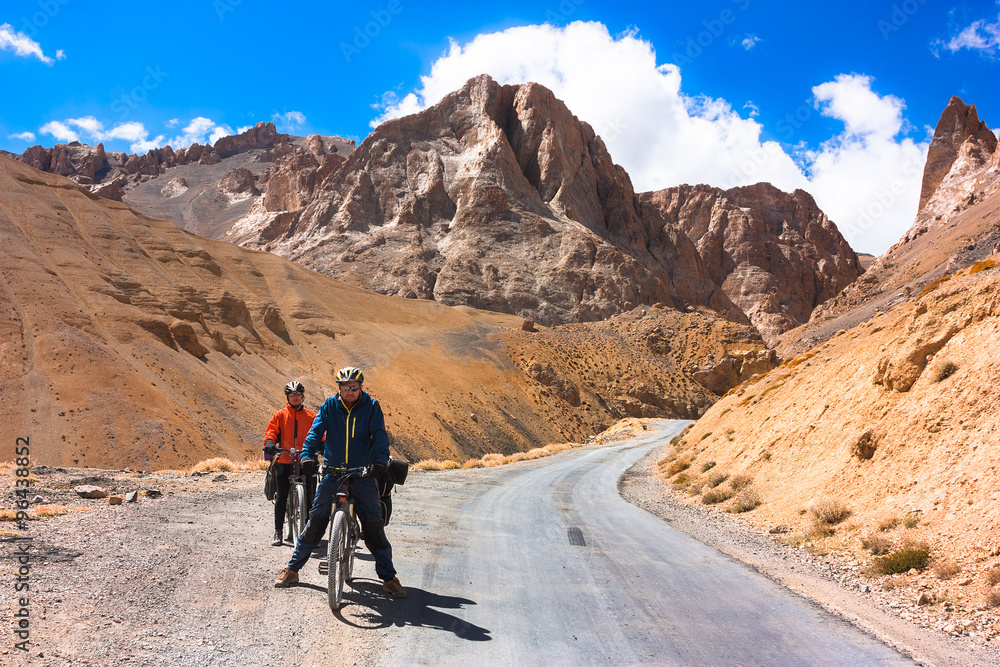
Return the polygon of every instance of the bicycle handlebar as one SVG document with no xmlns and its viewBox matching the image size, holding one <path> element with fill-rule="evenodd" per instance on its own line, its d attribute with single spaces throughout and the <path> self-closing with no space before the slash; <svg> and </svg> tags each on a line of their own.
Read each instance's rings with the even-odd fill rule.
<svg viewBox="0 0 1000 667">
<path fill-rule="evenodd" d="M 336 467 L 332 466 L 324 466 L 322 473 L 324 476 L 328 474 L 334 474 L 345 477 L 356 474 L 362 477 L 368 477 L 370 470 L 370 466 L 365 466 L 350 468 L 340 466 Z"/>
</svg>

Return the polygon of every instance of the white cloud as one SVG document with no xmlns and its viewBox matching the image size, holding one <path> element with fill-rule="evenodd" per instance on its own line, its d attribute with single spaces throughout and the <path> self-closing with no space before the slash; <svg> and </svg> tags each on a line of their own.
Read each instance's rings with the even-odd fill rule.
<svg viewBox="0 0 1000 667">
<path fill-rule="evenodd" d="M 39 133 L 50 135 L 54 137 L 56 141 L 67 142 L 79 141 L 79 135 L 65 123 L 58 121 L 50 121 L 39 128 Z"/>
<path fill-rule="evenodd" d="M 46 64 L 52 65 L 55 61 L 52 57 L 45 56 L 40 45 L 22 32 L 16 31 L 9 23 L 2 23 L 0 27 L 0 51 L 6 50 L 13 51 L 17 56 L 26 57 L 34 57 Z M 57 58 L 61 59 L 66 56 L 59 57 L 61 50 L 57 52 Z"/>
<path fill-rule="evenodd" d="M 866 76 L 841 74 L 833 81 L 814 87 L 813 91 L 822 114 L 845 122 L 845 132 L 823 143 L 818 150 L 805 153 L 811 174 L 810 188 L 821 208 L 835 221 L 852 246 L 882 250 L 894 244 L 910 226 L 916 213 L 928 144 L 897 138 L 905 126 L 903 101 L 890 95 L 880 97 L 871 90 L 872 79 Z"/>
<path fill-rule="evenodd" d="M 65 51 L 61 49 L 60 49 L 56 51 L 56 60 L 63 60 L 66 58 Z"/>
<path fill-rule="evenodd" d="M 760 38 L 755 35 L 747 35 L 740 43 L 743 48 L 748 51 L 755 47 L 761 40 Z"/>
<path fill-rule="evenodd" d="M 103 126 L 94 116 L 88 116 L 74 119 L 67 119 L 65 122 L 69 125 L 75 126 L 83 130 L 92 135 L 100 134 L 103 130 Z"/>
<path fill-rule="evenodd" d="M 835 118 L 844 122 L 846 132 L 851 135 L 871 135 L 882 138 L 895 136 L 902 130 L 902 118 L 903 100 L 890 95 L 880 97 L 871 90 L 872 78 L 867 76 L 854 74 L 840 74 L 832 81 L 814 87 L 812 91 L 815 97 L 817 108 L 821 108 L 823 115 Z"/>
<path fill-rule="evenodd" d="M 35 140 L 36 136 L 33 132 L 26 131 L 24 132 L 8 135 L 8 138 L 13 139 L 17 139 L 22 140 L 27 142 L 31 142 Z"/>
<path fill-rule="evenodd" d="M 1000 44 L 1000 16 L 995 23 L 990 23 L 984 19 L 977 20 L 954 36 L 946 42 L 937 42 L 952 52 L 956 52 L 962 49 L 967 49 L 979 51 L 992 55 Z"/>
<path fill-rule="evenodd" d="M 219 138 L 233 134 L 232 130 L 226 125 L 220 125 L 205 117 L 196 117 L 182 130 L 182 134 L 171 139 L 168 143 L 176 149 L 189 146 L 195 143 L 203 144 L 214 143 Z"/>
<path fill-rule="evenodd" d="M 135 154 L 144 154 L 154 149 L 162 147 L 166 145 L 165 135 L 159 135 L 150 141 L 144 137 L 135 141 L 135 142 L 130 145 L 131 152 Z"/>
<path fill-rule="evenodd" d="M 143 123 L 134 121 L 115 125 L 108 129 L 94 116 L 80 117 L 48 122 L 39 129 L 39 133 L 53 136 L 59 142 L 84 141 L 92 145 L 98 143 L 118 141 L 129 142 L 129 151 L 138 154 L 145 153 L 150 150 L 168 145 L 178 148 L 187 147 L 195 143 L 205 144 L 213 143 L 222 137 L 233 134 L 231 128 L 224 124 L 218 124 L 208 118 L 202 117 L 193 118 L 181 133 L 168 141 L 166 135 L 160 134 L 150 140 L 149 133 Z M 180 125 L 179 119 L 172 119 L 164 123 L 169 127 Z"/>
<path fill-rule="evenodd" d="M 180 124 L 180 120 L 178 118 L 174 118 L 168 120 L 164 123 L 166 127 L 171 128 L 175 127 Z"/>
<path fill-rule="evenodd" d="M 302 112 L 296 111 L 290 111 L 283 114 L 276 113 L 272 115 L 272 119 L 280 129 L 289 132 L 295 131 L 305 125 L 306 121 L 306 117 Z"/>
<path fill-rule="evenodd" d="M 879 253 L 900 238 L 912 223 L 916 208 L 926 145 L 897 137 L 904 126 L 902 99 L 873 93 L 869 77 L 846 74 L 813 89 L 823 113 L 844 122 L 844 132 L 816 149 L 796 155 L 802 167 L 776 142 L 763 140 L 752 102 L 744 107 L 751 118 L 743 118 L 726 100 L 681 93 L 681 70 L 674 64 L 657 64 L 653 46 L 632 32 L 613 37 L 602 24 L 575 22 L 563 27 L 545 25 L 520 27 L 478 36 L 464 46 L 453 41 L 448 51 L 432 64 L 429 75 L 422 77 L 419 89 L 402 96 L 386 92 L 373 125 L 430 107 L 472 77 L 485 72 L 502 84 L 537 82 L 551 89 L 580 119 L 590 123 L 605 142 L 613 159 L 627 170 L 637 191 L 659 189 L 684 183 L 705 183 L 724 188 L 767 181 L 783 190 L 806 189 L 839 226 L 856 249 Z M 868 223 L 858 215 L 871 210 L 877 214 Z"/>
</svg>

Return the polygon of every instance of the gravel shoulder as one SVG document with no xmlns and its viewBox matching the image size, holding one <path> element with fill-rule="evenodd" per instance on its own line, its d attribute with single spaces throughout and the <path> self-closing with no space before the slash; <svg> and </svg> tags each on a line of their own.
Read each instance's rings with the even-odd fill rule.
<svg viewBox="0 0 1000 667">
<path fill-rule="evenodd" d="M 684 503 L 684 495 L 669 490 L 666 484 L 658 479 L 655 463 L 665 452 L 665 448 L 655 450 L 629 470 L 619 483 L 620 491 L 626 500 L 660 517 L 673 527 L 726 554 L 749 565 L 771 579 L 812 600 L 922 664 L 979 666 L 1000 665 L 1000 642 L 985 637 L 953 636 L 921 626 L 902 617 L 919 613 L 910 587 L 902 587 L 899 592 L 882 590 L 878 583 L 861 575 L 861 563 L 850 559 L 849 555 L 813 555 L 803 548 L 785 544 L 734 515 L 727 514 L 706 506 Z M 970 610 L 968 618 L 982 618 L 987 612 Z"/>
</svg>

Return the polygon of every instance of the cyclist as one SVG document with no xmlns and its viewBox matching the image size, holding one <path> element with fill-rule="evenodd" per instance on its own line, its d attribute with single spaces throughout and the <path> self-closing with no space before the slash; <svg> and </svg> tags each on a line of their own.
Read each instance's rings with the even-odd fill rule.
<svg viewBox="0 0 1000 667">
<path fill-rule="evenodd" d="M 314 412 L 303 407 L 305 389 L 302 383 L 293 379 L 284 388 L 287 403 L 285 407 L 273 414 L 265 433 L 264 457 L 268 460 L 279 454 L 275 463 L 276 487 L 274 510 L 274 534 L 271 545 L 280 547 L 283 543 L 282 532 L 292 469 L 292 457 L 286 452 L 277 453 L 278 448 L 303 450 L 303 444 L 316 416 Z M 314 459 L 308 465 L 303 461 L 302 471 L 307 480 L 307 505 L 311 500 L 315 487 L 316 463 Z"/>
<path fill-rule="evenodd" d="M 361 388 L 365 377 L 356 366 L 339 369 L 336 377 L 339 393 L 325 401 L 306 439 L 303 460 L 314 461 L 325 434 L 324 466 L 371 467 L 370 477 L 352 479 L 351 487 L 366 546 L 374 557 L 377 575 L 383 582 L 383 591 L 395 597 L 405 598 L 407 593 L 400 583 L 392 562 L 391 546 L 385 535 L 379 492 L 375 480 L 385 474 L 389 458 L 388 438 L 380 404 Z M 324 474 L 319 484 L 306 527 L 299 539 L 288 566 L 281 571 L 274 585 L 280 589 L 298 584 L 298 572 L 307 561 L 311 552 L 319 542 L 328 525 L 339 478 L 334 474 Z"/>
</svg>

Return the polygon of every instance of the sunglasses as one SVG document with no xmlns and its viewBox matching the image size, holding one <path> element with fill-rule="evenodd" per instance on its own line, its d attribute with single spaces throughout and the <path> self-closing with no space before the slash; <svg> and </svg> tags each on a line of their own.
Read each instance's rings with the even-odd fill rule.
<svg viewBox="0 0 1000 667">
<path fill-rule="evenodd" d="M 360 385 L 350 385 L 352 386 L 344 385 L 340 385 L 340 391 L 360 391 L 361 387 Z"/>
<path fill-rule="evenodd" d="M 303 396 L 304 394 L 304 392 L 290 392 L 289 391 L 288 396 Z"/>
</svg>

